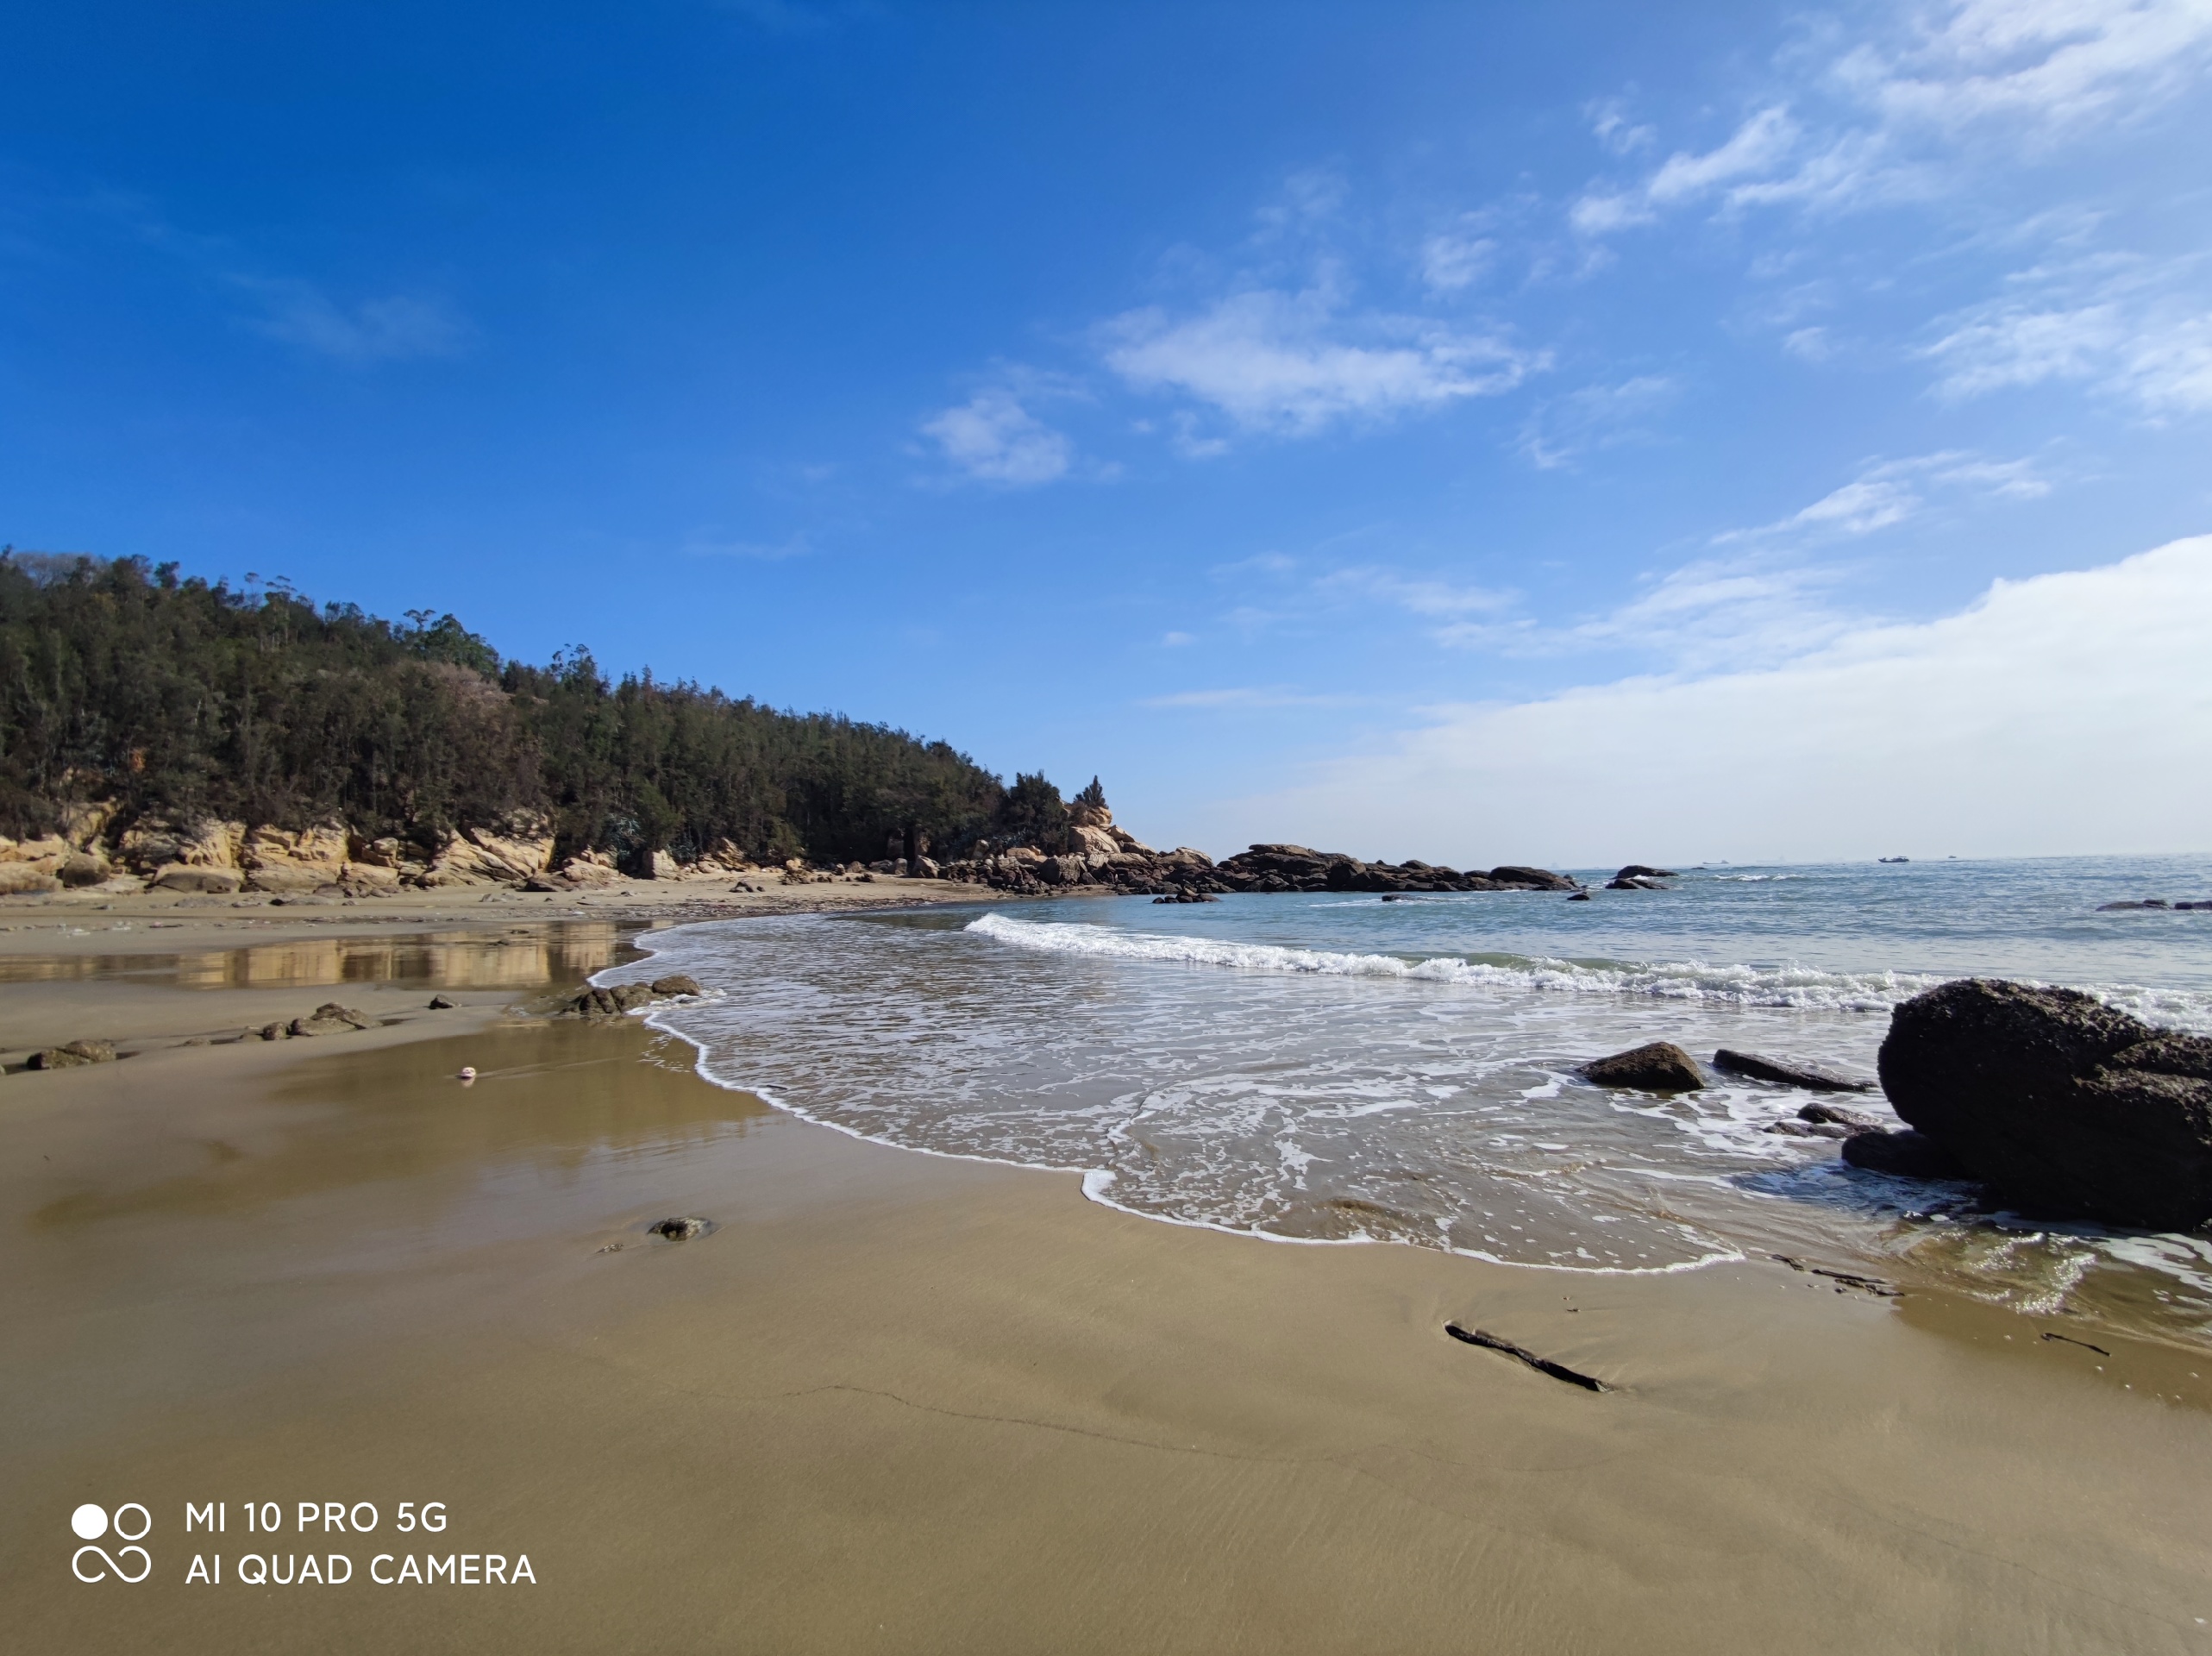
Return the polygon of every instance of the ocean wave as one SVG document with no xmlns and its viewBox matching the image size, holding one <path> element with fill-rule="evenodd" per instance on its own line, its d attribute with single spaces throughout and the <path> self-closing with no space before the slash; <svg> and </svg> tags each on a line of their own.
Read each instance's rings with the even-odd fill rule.
<svg viewBox="0 0 2212 1656">
<path fill-rule="evenodd" d="M 1535 990 L 1614 995 L 1633 994 L 1732 1006 L 1880 1012 L 1946 980 L 1939 976 L 1893 972 L 1841 974 L 1795 966 L 1769 968 L 1684 962 L 1601 968 L 1551 957 L 1516 957 L 1507 964 L 1450 957 L 1411 959 L 1391 955 L 1333 951 L 1175 935 L 1131 932 L 1086 925 L 1017 920 L 994 913 L 972 922 L 965 930 L 1007 944 L 1048 953 L 1203 966 L 1269 974 L 1400 979 L 1501 990 Z"/>
</svg>

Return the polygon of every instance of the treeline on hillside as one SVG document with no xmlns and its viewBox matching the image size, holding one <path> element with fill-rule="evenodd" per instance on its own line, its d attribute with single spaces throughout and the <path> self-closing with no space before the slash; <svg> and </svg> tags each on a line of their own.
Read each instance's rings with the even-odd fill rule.
<svg viewBox="0 0 2212 1656">
<path fill-rule="evenodd" d="M 282 582 L 244 593 L 137 559 L 67 558 L 0 551 L 0 833 L 22 837 L 50 831 L 71 801 L 113 800 L 121 821 L 210 816 L 295 830 L 335 815 L 366 836 L 392 835 L 429 848 L 452 831 L 537 814 L 552 819 L 561 856 L 595 849 L 627 860 L 666 849 L 682 862 L 727 838 L 759 860 L 871 861 L 921 848 L 956 856 L 981 837 L 1035 841 L 1067 820 L 1060 794 L 1041 775 L 1018 777 L 1012 788 L 949 745 L 834 715 L 782 712 L 690 682 L 661 683 L 645 673 L 610 682 L 586 652 L 564 652 L 542 667 L 507 661 L 452 616 L 415 611 L 398 624 L 342 603 L 317 605 Z"/>
</svg>

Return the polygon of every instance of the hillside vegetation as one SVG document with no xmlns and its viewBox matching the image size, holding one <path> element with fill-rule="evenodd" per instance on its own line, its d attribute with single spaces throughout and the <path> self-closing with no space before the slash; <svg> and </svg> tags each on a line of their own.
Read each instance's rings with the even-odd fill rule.
<svg viewBox="0 0 2212 1656">
<path fill-rule="evenodd" d="M 25 838 L 54 831 L 72 806 L 104 801 L 115 823 L 222 819 L 293 831 L 336 819 L 365 840 L 388 837 L 429 851 L 461 831 L 526 819 L 549 825 L 561 856 L 597 850 L 628 865 L 661 850 L 683 862 L 726 843 L 760 860 L 869 861 L 923 850 L 956 856 L 984 836 L 1026 839 L 1065 819 L 1060 794 L 1039 775 L 1012 787 L 946 743 L 833 715 L 785 712 L 690 682 L 660 682 L 647 672 L 611 681 L 585 651 L 564 652 L 542 667 L 506 660 L 454 617 L 416 611 L 397 624 L 338 602 L 317 605 L 282 582 L 254 593 L 179 575 L 178 565 L 0 553 L 0 833 Z"/>
</svg>

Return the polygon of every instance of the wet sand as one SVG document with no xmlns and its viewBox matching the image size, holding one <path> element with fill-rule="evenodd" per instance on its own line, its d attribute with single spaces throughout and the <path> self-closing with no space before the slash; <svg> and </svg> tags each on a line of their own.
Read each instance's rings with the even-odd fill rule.
<svg viewBox="0 0 2212 1656">
<path fill-rule="evenodd" d="M 0 1580 L 20 1647 L 128 1652 L 429 1651 L 2195 1651 L 2212 1644 L 2212 1353 L 2099 1337 L 2108 1354 L 2038 1336 L 2057 1325 L 1929 1292 L 1880 1300 L 1768 1263 L 1638 1279 L 1516 1270 L 1403 1247 L 1276 1245 L 1138 1220 L 1082 1201 L 1072 1176 L 928 1157 L 855 1141 L 699 1081 L 686 1051 L 642 1028 L 519 1019 L 502 1008 L 537 991 L 487 987 L 431 1015 L 417 980 L 379 991 L 404 1022 L 329 1040 L 150 1050 L 118 1065 L 0 1078 Z M 88 1033 L 107 995 L 198 1006 L 208 1026 L 248 1023 L 267 998 L 331 999 L 309 985 L 197 989 L 109 975 L 9 982 L 0 1004 L 60 981 Z M 72 1509 L 144 1502 L 154 1571 L 142 1584 L 72 1580 Z M 374 1584 L 371 1560 L 385 1555 L 529 1556 L 533 1585 Z M 1446 1321 L 1488 1329 L 1616 1386 L 1595 1395 L 1446 1336 Z M 241 1554 L 350 1559 L 345 1585 L 239 1585 Z M 376 1504 L 373 1532 L 298 1531 L 298 1502 Z M 643 1227 L 675 1213 L 712 1218 L 712 1234 L 672 1244 Z M 445 1531 L 399 1533 L 399 1503 L 444 1502 Z M 222 1502 L 222 1534 L 185 1534 L 186 1503 Z M 281 1502 L 279 1534 L 244 1533 L 246 1502 Z M 221 1552 L 222 1584 L 187 1584 L 191 1560 Z"/>
</svg>

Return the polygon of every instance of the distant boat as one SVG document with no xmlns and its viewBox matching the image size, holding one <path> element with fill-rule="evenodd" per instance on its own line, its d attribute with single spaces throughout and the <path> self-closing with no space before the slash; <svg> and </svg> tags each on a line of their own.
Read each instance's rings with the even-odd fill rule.
<svg viewBox="0 0 2212 1656">
<path fill-rule="evenodd" d="M 1882 863 L 1908 863 L 1911 859 L 1908 856 L 1900 856 L 1879 857 L 1877 861 Z"/>
</svg>

